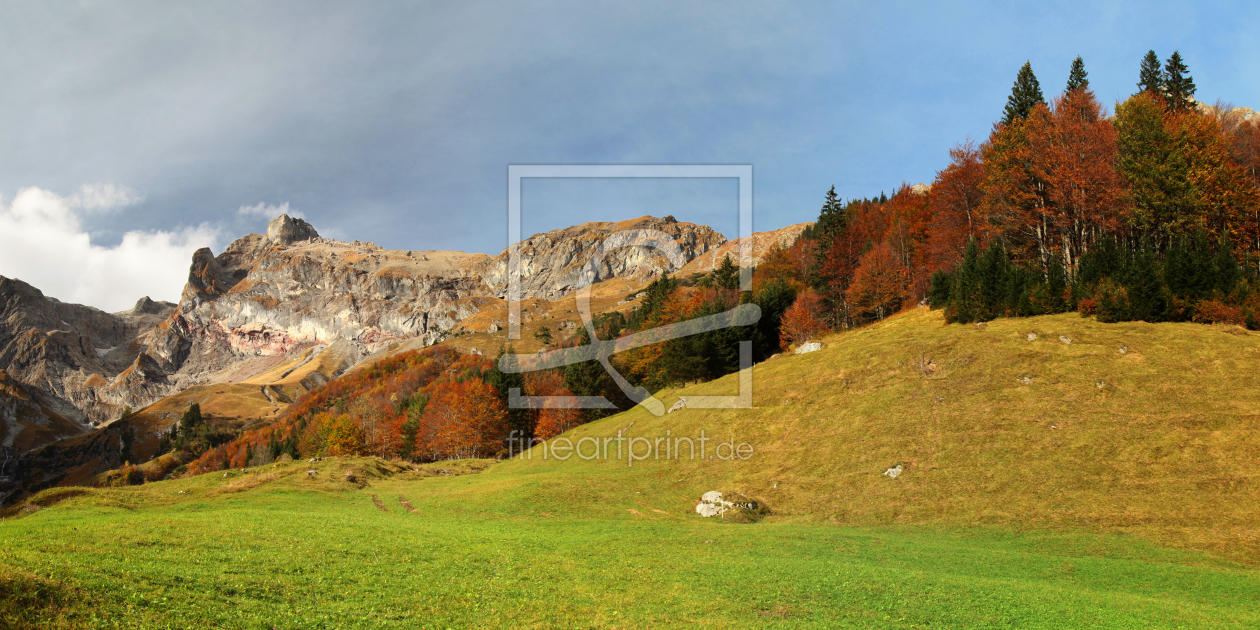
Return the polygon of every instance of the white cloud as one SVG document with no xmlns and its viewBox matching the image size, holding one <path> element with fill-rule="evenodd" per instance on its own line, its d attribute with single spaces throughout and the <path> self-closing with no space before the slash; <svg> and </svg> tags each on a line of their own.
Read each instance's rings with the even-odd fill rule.
<svg viewBox="0 0 1260 630">
<path fill-rule="evenodd" d="M 250 217 L 261 217 L 269 221 L 282 214 L 286 214 L 294 218 L 304 219 L 305 215 L 299 211 L 290 209 L 288 202 L 285 202 L 279 205 L 272 205 L 261 202 L 253 206 L 241 206 L 238 210 L 238 215 Z"/>
<path fill-rule="evenodd" d="M 128 189 L 108 186 L 82 187 L 76 194 L 65 198 L 35 187 L 22 189 L 7 206 L 0 199 L 0 275 L 21 279 L 51 296 L 63 301 L 90 305 L 111 312 L 128 309 L 141 297 L 148 296 L 156 300 L 177 301 L 187 278 L 192 254 L 200 247 L 217 248 L 219 231 L 206 224 L 174 231 L 128 231 L 117 246 L 107 247 L 92 244 L 90 235 L 81 227 L 77 212 L 134 204 L 139 197 Z"/>
<path fill-rule="evenodd" d="M 85 184 L 80 187 L 79 191 L 64 200 L 69 207 L 87 210 L 110 210 L 137 204 L 144 201 L 145 196 L 127 187 L 109 183 L 91 185 Z"/>
</svg>

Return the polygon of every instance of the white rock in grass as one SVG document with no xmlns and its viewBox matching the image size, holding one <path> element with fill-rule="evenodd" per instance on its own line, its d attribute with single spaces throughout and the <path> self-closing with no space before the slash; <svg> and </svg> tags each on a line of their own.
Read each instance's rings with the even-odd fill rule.
<svg viewBox="0 0 1260 630">
<path fill-rule="evenodd" d="M 678 401 L 671 406 L 667 411 L 667 413 L 671 413 L 678 410 L 682 409 L 686 406 L 687 402 L 687 398 L 680 397 Z"/>
<path fill-rule="evenodd" d="M 1032 341 L 1036 341 L 1038 337 L 1036 333 L 1030 331 L 1027 335 L 1027 340 L 1031 342 Z"/>
<path fill-rule="evenodd" d="M 1059 338 L 1062 343 L 1070 345 L 1073 341 L 1071 338 L 1064 336 L 1061 335 Z"/>
<path fill-rule="evenodd" d="M 898 464 L 882 472 L 883 476 L 889 477 L 890 479 L 894 479 L 898 477 L 904 470 L 903 464 Z"/>
<path fill-rule="evenodd" d="M 816 351 L 822 349 L 822 344 L 816 341 L 812 341 L 801 345 L 795 350 L 795 354 L 803 354 Z"/>
<path fill-rule="evenodd" d="M 706 518 L 716 516 L 720 516 L 733 506 L 733 504 L 722 499 L 722 492 L 718 491 L 710 491 L 702 495 L 701 499 L 695 508 L 696 513 Z"/>
</svg>

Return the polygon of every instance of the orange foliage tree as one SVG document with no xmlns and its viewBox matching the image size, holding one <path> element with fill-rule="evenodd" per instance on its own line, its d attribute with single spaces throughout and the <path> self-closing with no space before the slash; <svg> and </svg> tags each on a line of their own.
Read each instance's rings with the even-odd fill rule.
<svg viewBox="0 0 1260 630">
<path fill-rule="evenodd" d="M 859 316 L 872 316 L 876 319 L 880 319 L 900 308 L 907 295 L 909 280 L 908 270 L 886 241 L 882 241 L 862 256 L 854 275 L 854 279 L 848 290 L 848 300 L 856 310 Z"/>
<path fill-rule="evenodd" d="M 981 189 L 984 173 L 979 149 L 969 140 L 949 150 L 950 164 L 937 174 L 928 196 L 928 202 L 931 219 L 931 229 L 926 246 L 925 272 L 929 274 L 938 270 L 952 271 L 962 259 L 968 240 L 974 237 L 983 247 L 989 241 L 991 226 L 982 210 L 983 194 Z"/>
<path fill-rule="evenodd" d="M 581 410 L 557 405 L 549 402 L 548 405 L 539 410 L 534 436 L 542 440 L 548 440 L 569 430 L 583 423 L 585 418 Z M 554 369 L 525 374 L 525 388 L 528 394 L 535 396 L 573 396 L 573 392 L 564 386 L 563 375 Z"/>
<path fill-rule="evenodd" d="M 792 343 L 800 344 L 815 338 L 830 330 L 823 297 L 811 289 L 807 289 L 798 295 L 792 306 L 788 308 L 782 319 L 781 336 L 781 345 L 785 349 Z"/>
<path fill-rule="evenodd" d="M 1043 264 L 1048 264 L 1047 254 L 1054 253 L 1070 268 L 1074 268 L 1080 258 L 1098 238 L 1121 228 L 1121 215 L 1116 211 L 1122 194 L 1121 180 L 1117 170 L 1117 141 L 1114 126 L 1104 118 L 1106 113 L 1090 91 L 1079 88 L 1055 99 L 1053 111 L 1043 107 L 1036 108 L 1027 120 L 1027 139 L 1031 154 L 1031 176 L 1044 187 L 1046 204 L 1037 207 L 1038 213 L 1023 218 L 1034 223 Z"/>
<path fill-rule="evenodd" d="M 434 388 L 422 418 L 422 430 L 426 439 L 420 441 L 420 450 L 429 452 L 436 458 L 458 459 L 493 456 L 500 450 L 507 431 L 507 409 L 495 388 L 477 377 L 472 377 L 462 382 L 446 381 L 438 383 Z"/>
</svg>

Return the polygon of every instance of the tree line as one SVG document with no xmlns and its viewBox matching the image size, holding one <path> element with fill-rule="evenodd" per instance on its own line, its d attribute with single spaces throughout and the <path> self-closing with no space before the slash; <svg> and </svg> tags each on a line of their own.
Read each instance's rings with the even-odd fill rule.
<svg viewBox="0 0 1260 630">
<path fill-rule="evenodd" d="M 1109 322 L 1126 320 L 1227 322 L 1256 328 L 1260 307 L 1260 174 L 1260 118 L 1248 119 L 1222 102 L 1208 108 L 1193 100 L 1197 89 L 1183 58 L 1176 51 L 1162 64 L 1152 50 L 1140 62 L 1136 92 L 1109 114 L 1093 94 L 1082 58 L 1073 61 L 1063 93 L 1047 101 L 1029 62 L 1019 69 L 1004 111 L 984 143 L 965 141 L 949 151 L 950 162 L 926 189 L 903 186 L 891 196 L 842 202 L 829 190 L 816 223 L 794 246 L 764 261 L 758 272 L 794 282 L 802 294 L 784 316 L 786 339 L 799 340 L 879 319 L 907 304 L 924 303 L 944 309 L 948 322 L 965 322 L 1077 310 Z"/>
</svg>

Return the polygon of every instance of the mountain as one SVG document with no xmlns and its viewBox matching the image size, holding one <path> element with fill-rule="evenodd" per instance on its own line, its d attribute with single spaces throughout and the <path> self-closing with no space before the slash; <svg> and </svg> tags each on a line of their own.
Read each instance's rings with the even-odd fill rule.
<svg viewBox="0 0 1260 630">
<path fill-rule="evenodd" d="M 158 438 L 193 401 L 208 414 L 234 427 L 269 419 L 298 397 L 368 360 L 403 348 L 422 347 L 448 339 L 464 352 L 487 352 L 501 344 L 506 325 L 509 249 L 496 256 L 449 251 L 386 250 L 368 242 L 328 240 L 304 220 L 282 215 L 271 221 L 266 233 L 242 236 L 217 255 L 205 248 L 193 254 L 186 286 L 177 305 L 142 298 L 132 310 L 113 314 L 52 299 L 20 280 L 0 278 L 0 369 L 5 374 L 0 396 L 6 454 L 23 453 L 57 441 L 58 447 L 26 459 L 20 473 L 0 468 L 0 495 L 8 493 L 15 478 L 26 478 L 25 488 L 79 480 L 120 465 L 124 431 L 141 461 L 156 447 Z M 648 216 L 620 222 L 593 222 L 534 235 L 521 242 L 522 321 L 528 332 L 542 326 L 577 327 L 572 300 L 585 264 L 613 234 L 637 230 L 611 250 L 595 268 L 595 280 L 619 279 L 615 287 L 601 281 L 594 290 L 596 310 L 633 308 L 634 301 L 626 296 L 660 274 L 712 269 L 712 252 L 731 250 L 731 241 L 707 226 Z M 759 258 L 773 241 L 789 244 L 806 224 L 753 236 Z M 679 266 L 648 245 L 648 234 L 662 234 L 677 245 L 685 265 Z M 135 411 L 125 424 L 113 426 L 128 407 Z"/>
<path fill-rule="evenodd" d="M 36 288 L 20 280 L 0 277 L 0 367 L 14 383 L 21 383 L 30 401 L 62 419 L 55 434 L 77 433 L 115 418 L 128 406 L 140 399 L 163 395 L 162 372 L 141 349 L 140 338 L 154 329 L 175 310 L 177 305 L 141 298 L 131 310 L 112 314 L 91 307 L 64 303 L 44 295 Z M 6 412 L 3 419 L 7 426 L 4 446 L 13 447 L 11 440 L 25 423 Z"/>
</svg>

